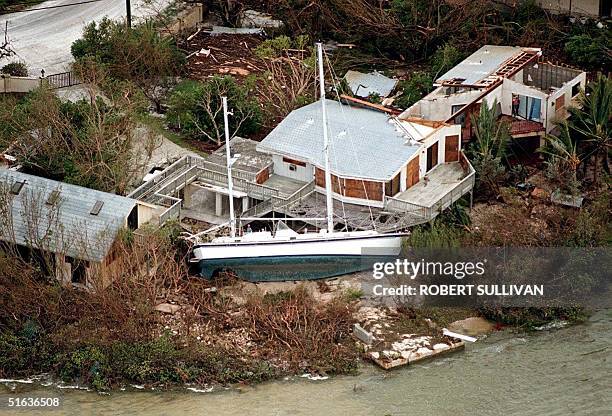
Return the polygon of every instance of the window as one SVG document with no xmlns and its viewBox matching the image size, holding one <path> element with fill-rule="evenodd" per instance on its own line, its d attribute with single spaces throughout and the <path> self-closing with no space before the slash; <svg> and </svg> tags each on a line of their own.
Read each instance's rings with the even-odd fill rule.
<svg viewBox="0 0 612 416">
<path fill-rule="evenodd" d="M 459 124 L 463 127 L 465 126 L 466 114 L 466 112 L 465 112 L 454 118 L 454 124 Z M 459 104 L 457 105 L 453 105 L 451 108 L 451 115 L 456 113 L 457 112 L 466 105 L 464 104 Z"/>
<path fill-rule="evenodd" d="M 14 195 L 19 195 L 23 187 L 26 183 L 26 181 L 24 180 L 22 181 L 18 181 L 14 182 L 12 186 L 11 185 L 10 193 Z"/>
<path fill-rule="evenodd" d="M 98 215 L 100 212 L 104 204 L 103 202 L 98 200 L 99 201 L 96 201 L 91 211 L 90 212 L 91 215 Z"/>
<path fill-rule="evenodd" d="M 572 92 L 571 93 L 573 98 L 579 94 L 580 90 L 580 84 L 579 82 L 573 86 L 572 88 Z"/>
<path fill-rule="evenodd" d="M 519 95 L 519 103 L 517 113 L 516 115 L 520 118 L 528 120 L 539 121 L 541 120 L 541 100 L 537 98 L 527 96 Z"/>
<path fill-rule="evenodd" d="M 291 171 L 295 171 L 297 170 L 297 166 L 294 164 L 289 164 L 289 170 Z"/>
</svg>

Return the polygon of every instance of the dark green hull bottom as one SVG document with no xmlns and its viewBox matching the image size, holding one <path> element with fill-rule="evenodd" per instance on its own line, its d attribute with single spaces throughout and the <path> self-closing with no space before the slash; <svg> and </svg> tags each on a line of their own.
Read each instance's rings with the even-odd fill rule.
<svg viewBox="0 0 612 416">
<path fill-rule="evenodd" d="M 210 260 L 201 260 L 197 265 L 201 276 L 208 279 L 215 277 L 220 272 L 229 271 L 233 272 L 241 279 L 253 282 L 289 281 L 312 280 L 327 278 L 365 270 L 371 270 L 373 263 L 388 261 L 395 257 L 381 256 L 340 256 L 336 255 L 328 256 L 320 256 L 295 256 L 273 257 L 241 258 Z"/>
</svg>

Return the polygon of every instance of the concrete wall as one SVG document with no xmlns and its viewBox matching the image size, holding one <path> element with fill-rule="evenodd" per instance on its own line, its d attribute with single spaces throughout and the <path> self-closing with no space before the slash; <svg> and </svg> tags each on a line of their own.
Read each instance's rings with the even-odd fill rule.
<svg viewBox="0 0 612 416">
<path fill-rule="evenodd" d="M 556 13 L 565 14 L 570 14 L 590 16 L 599 16 L 600 8 L 600 2 L 606 0 L 536 0 L 536 3 L 540 5 L 543 9 Z"/>
<path fill-rule="evenodd" d="M 456 105 L 467 104 L 476 98 L 483 91 L 479 90 L 472 90 L 460 93 L 447 95 L 443 93 L 448 87 L 440 87 L 406 110 L 400 117 L 404 116 L 419 117 L 428 120 L 434 120 L 443 121 L 448 119 L 452 114 L 452 106 Z"/>
<path fill-rule="evenodd" d="M 140 227 L 153 219 L 158 213 L 158 208 L 154 206 L 147 204 L 143 203 L 139 201 L 137 204 L 138 214 L 138 227 Z"/>
<path fill-rule="evenodd" d="M 517 94 L 542 99 L 541 116 L 539 121 L 545 125 L 547 134 L 554 129 L 556 122 L 561 120 L 567 118 L 567 114 L 566 109 L 557 109 L 554 104 L 561 95 L 565 96 L 565 107 L 571 105 L 575 105 L 575 97 L 572 97 L 572 88 L 578 83 L 583 89 L 586 85 L 586 73 L 583 72 L 569 81 L 563 84 L 563 86 L 552 93 L 548 94 L 536 88 L 527 86 L 509 79 L 505 79 L 501 89 L 499 87 L 496 91 L 497 96 L 501 98 L 502 107 L 502 113 L 508 115 L 512 115 L 512 94 Z M 501 90 L 501 96 L 497 91 Z M 489 95 L 486 100 L 489 101 Z"/>
<path fill-rule="evenodd" d="M 41 82 L 40 78 L 14 77 L 8 75 L 0 75 L 0 93 L 27 93 L 39 87 Z"/>
<path fill-rule="evenodd" d="M 202 4 L 193 5 L 180 13 L 176 18 L 173 23 L 163 30 L 163 33 L 171 35 L 176 35 L 186 31 L 194 30 L 203 20 L 203 9 Z"/>
<path fill-rule="evenodd" d="M 418 155 L 420 156 L 419 165 L 419 181 L 426 175 L 427 161 L 427 149 L 437 142 L 438 144 L 438 164 L 446 163 L 445 156 L 446 136 L 459 135 L 460 138 L 459 143 L 459 150 L 461 150 L 461 125 L 452 125 L 443 127 L 433 132 L 423 143 L 423 145 L 411 160 Z"/>
</svg>

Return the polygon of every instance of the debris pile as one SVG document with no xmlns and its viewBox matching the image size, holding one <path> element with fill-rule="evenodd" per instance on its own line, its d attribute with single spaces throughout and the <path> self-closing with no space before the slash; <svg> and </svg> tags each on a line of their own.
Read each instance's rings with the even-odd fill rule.
<svg viewBox="0 0 612 416">
<path fill-rule="evenodd" d="M 406 325 L 397 310 L 390 308 L 383 308 L 366 306 L 359 309 L 355 316 L 359 323 L 355 325 L 353 333 L 359 341 L 367 357 L 384 369 L 390 369 L 398 366 L 410 364 L 448 352 L 464 348 L 464 342 L 443 335 L 439 329 L 429 320 L 429 329 L 426 334 L 418 334 L 405 330 L 414 329 Z"/>
<path fill-rule="evenodd" d="M 238 79 L 246 77 L 252 74 L 258 74 L 264 71 L 262 61 L 254 54 L 254 50 L 263 40 L 263 36 L 256 34 L 250 34 L 228 33 L 218 30 L 211 32 L 202 31 L 188 38 L 182 46 L 188 52 L 187 63 L 190 78 L 204 80 L 216 75 L 233 75 Z"/>
</svg>

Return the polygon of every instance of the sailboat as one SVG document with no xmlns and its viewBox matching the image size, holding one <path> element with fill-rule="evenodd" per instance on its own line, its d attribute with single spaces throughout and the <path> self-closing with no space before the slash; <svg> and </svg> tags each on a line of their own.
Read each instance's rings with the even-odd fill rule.
<svg viewBox="0 0 612 416">
<path fill-rule="evenodd" d="M 326 278 L 369 269 L 374 262 L 398 256 L 401 250 L 402 239 L 407 234 L 399 233 L 382 234 L 374 230 L 364 231 L 334 231 L 328 130 L 326 112 L 322 45 L 318 42 L 317 49 L 321 100 L 325 163 L 326 219 L 327 227 L 317 232 L 298 233 L 279 221 L 274 232 L 266 231 L 250 232 L 240 236 L 236 236 L 236 220 L 234 216 L 231 169 L 237 158 L 231 156 L 228 121 L 227 98 L 222 98 L 224 115 L 230 220 L 230 236 L 219 237 L 207 243 L 194 244 L 192 263 L 198 266 L 200 276 L 211 278 L 221 271 L 231 271 L 239 277 L 253 282 L 264 281 L 307 280 Z"/>
</svg>

